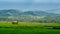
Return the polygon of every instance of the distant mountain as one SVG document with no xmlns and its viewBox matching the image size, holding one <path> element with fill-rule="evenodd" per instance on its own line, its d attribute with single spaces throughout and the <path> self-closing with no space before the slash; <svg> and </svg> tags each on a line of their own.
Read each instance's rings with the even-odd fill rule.
<svg viewBox="0 0 60 34">
<path fill-rule="evenodd" d="M 26 11 L 28 12 L 24 12 L 20 15 L 27 15 L 38 16 L 60 16 L 60 14 L 50 13 L 43 11 Z"/>
<path fill-rule="evenodd" d="M 54 9 L 50 10 L 48 10 L 45 12 L 51 13 L 60 14 L 60 9 Z"/>
<path fill-rule="evenodd" d="M 49 14 L 43 11 L 28 11 L 21 14 L 22 15 L 28 15 L 39 16 L 45 15 Z"/>
<path fill-rule="evenodd" d="M 0 10 L 0 16 L 8 17 L 9 16 L 19 16 L 21 12 L 21 11 L 11 9 L 9 10 Z"/>
<path fill-rule="evenodd" d="M 51 21 L 53 22 L 54 21 L 60 22 L 59 19 L 60 21 L 60 14 L 53 13 L 49 13 L 44 11 L 27 11 L 23 12 L 18 10 L 10 9 L 8 10 L 0 10 L 0 20 L 7 20 L 7 19 L 11 20 L 15 19 L 14 20 L 27 21 L 37 21 L 38 22 L 43 21 L 41 22 L 46 21 L 50 22 L 48 21 L 52 22 Z"/>
<path fill-rule="evenodd" d="M 7 16 L 5 17 L 13 16 L 15 17 L 18 16 L 16 17 L 21 16 L 30 16 L 28 15 L 35 16 L 60 16 L 60 14 L 49 13 L 42 11 L 28 11 L 24 12 L 17 10 L 12 9 L 8 10 L 0 10 L 0 16 L 5 16 L 3 17 Z"/>
</svg>

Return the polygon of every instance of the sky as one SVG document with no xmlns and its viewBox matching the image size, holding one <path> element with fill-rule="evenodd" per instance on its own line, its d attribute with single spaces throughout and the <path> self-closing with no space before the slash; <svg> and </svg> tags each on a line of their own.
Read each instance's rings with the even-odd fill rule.
<svg viewBox="0 0 60 34">
<path fill-rule="evenodd" d="M 13 9 L 26 10 L 47 10 L 56 9 L 60 9 L 60 0 L 0 0 L 0 9 Z"/>
</svg>

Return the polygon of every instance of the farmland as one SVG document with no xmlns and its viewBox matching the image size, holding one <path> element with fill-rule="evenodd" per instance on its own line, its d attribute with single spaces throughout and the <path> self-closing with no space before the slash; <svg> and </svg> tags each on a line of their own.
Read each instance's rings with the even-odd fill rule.
<svg viewBox="0 0 60 34">
<path fill-rule="evenodd" d="M 47 26 L 60 26 L 60 24 L 58 23 L 34 23 L 36 22 L 33 23 L 21 22 L 18 24 L 11 24 L 11 22 L 6 23 L 0 22 L 0 34 L 60 34 L 60 29 L 48 29 L 44 27 Z"/>
</svg>

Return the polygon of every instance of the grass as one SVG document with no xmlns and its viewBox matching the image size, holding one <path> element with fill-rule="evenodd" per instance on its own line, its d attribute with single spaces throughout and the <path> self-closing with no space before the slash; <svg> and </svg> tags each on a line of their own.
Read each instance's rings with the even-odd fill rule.
<svg viewBox="0 0 60 34">
<path fill-rule="evenodd" d="M 11 24 L 10 22 L 8 23 L 3 22 L 5 23 L 1 22 L 0 22 L 0 34 L 60 34 L 60 29 L 47 29 L 43 27 L 46 26 L 60 26 L 60 24 L 56 23 L 29 23 L 21 22 L 18 24 Z"/>
</svg>

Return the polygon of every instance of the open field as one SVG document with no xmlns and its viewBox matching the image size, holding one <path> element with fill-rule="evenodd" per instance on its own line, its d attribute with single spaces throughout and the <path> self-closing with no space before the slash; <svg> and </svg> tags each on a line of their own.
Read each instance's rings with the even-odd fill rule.
<svg viewBox="0 0 60 34">
<path fill-rule="evenodd" d="M 0 34 L 60 34 L 60 29 L 48 29 L 44 27 L 47 26 L 60 26 L 60 24 L 56 23 L 29 23 L 21 22 L 18 24 L 11 24 L 10 22 L 8 23 L 3 22 L 5 23 L 1 22 L 0 22 Z"/>
</svg>

